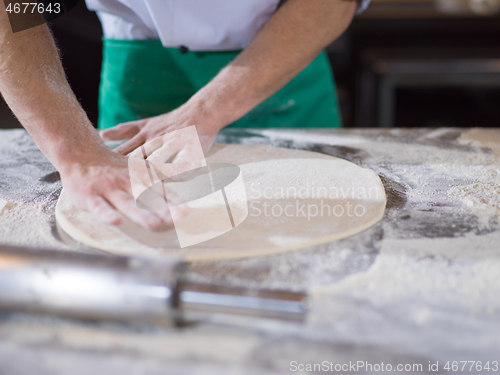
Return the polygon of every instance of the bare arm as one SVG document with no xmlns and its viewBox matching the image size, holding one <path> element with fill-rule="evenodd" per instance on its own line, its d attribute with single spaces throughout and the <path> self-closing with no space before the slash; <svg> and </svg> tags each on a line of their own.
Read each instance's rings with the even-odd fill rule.
<svg viewBox="0 0 500 375">
<path fill-rule="evenodd" d="M 134 138 L 117 150 L 123 154 L 127 154 L 145 142 L 165 133 L 189 125 L 196 124 L 205 150 L 209 148 L 219 130 L 242 117 L 256 106 L 279 90 L 302 70 L 328 45 L 342 34 L 351 22 L 356 8 L 356 1 L 342 0 L 288 0 L 265 25 L 247 48 L 243 51 L 210 82 L 200 90 L 185 104 L 176 110 L 164 115 L 144 120 L 124 124 L 101 133 L 104 139 L 113 139 Z"/>
<path fill-rule="evenodd" d="M 259 32 L 252 42 L 235 60 L 224 69 L 206 86 L 190 99 L 193 105 L 203 108 L 216 109 L 216 120 L 219 126 L 225 126 L 239 119 L 260 103 L 275 93 L 284 86 L 307 66 L 323 49 L 342 34 L 351 22 L 357 2 L 346 0 L 288 0 Z"/>
<path fill-rule="evenodd" d="M 80 207 L 95 214 L 106 222 L 118 225 L 121 221 L 121 216 L 118 212 L 147 227 L 156 228 L 162 225 L 162 219 L 169 220 L 168 215 L 164 218 L 136 207 L 130 191 L 127 162 L 125 158 L 107 149 L 90 122 L 73 93 L 66 79 L 53 39 L 47 26 L 43 25 L 16 33 L 12 33 L 3 1 L 0 1 L 0 90 L 7 103 L 44 153 L 60 172 L 63 183 L 70 197 Z"/>
<path fill-rule="evenodd" d="M 65 165 L 73 159 L 77 159 L 86 154 L 97 152 L 105 147 L 96 134 L 86 115 L 74 95 L 67 82 L 51 35 L 46 25 L 40 26 L 13 34 L 11 31 L 3 3 L 2 2 L 0 29 L 0 89 L 6 101 L 19 120 L 32 136 L 37 144 L 58 169 L 64 169 Z"/>
</svg>

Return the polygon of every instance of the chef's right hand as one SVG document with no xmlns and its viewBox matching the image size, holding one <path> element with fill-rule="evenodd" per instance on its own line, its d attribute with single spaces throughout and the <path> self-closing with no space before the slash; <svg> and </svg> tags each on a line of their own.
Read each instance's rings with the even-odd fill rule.
<svg viewBox="0 0 500 375">
<path fill-rule="evenodd" d="M 94 153 L 79 158 L 78 162 L 70 163 L 59 169 L 64 187 L 71 201 L 78 207 L 93 214 L 105 223 L 113 225 L 118 225 L 122 223 L 124 217 L 129 219 L 143 227 L 152 230 L 156 230 L 173 225 L 172 218 L 168 206 L 156 211 L 147 210 L 138 207 L 132 194 L 128 163 L 127 158 L 117 153 L 102 149 L 99 156 Z"/>
</svg>

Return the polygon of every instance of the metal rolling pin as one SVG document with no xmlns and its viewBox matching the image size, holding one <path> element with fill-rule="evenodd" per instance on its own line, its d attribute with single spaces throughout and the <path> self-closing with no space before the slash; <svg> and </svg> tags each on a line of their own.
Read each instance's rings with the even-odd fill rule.
<svg viewBox="0 0 500 375">
<path fill-rule="evenodd" d="M 214 313 L 242 315 L 300 321 L 305 317 L 307 306 L 306 294 L 264 290 L 226 287 L 191 283 L 185 280 L 186 263 L 172 260 L 149 259 L 30 249 L 0 246 L 0 309 L 4 310 L 45 313 L 94 320 L 110 320 L 137 323 L 176 324 L 185 320 L 190 314 L 200 319 Z"/>
</svg>

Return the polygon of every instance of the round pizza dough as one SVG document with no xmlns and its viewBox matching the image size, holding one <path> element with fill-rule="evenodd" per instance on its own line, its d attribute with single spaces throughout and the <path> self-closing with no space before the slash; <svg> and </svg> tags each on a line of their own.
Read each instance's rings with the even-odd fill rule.
<svg viewBox="0 0 500 375">
<path fill-rule="evenodd" d="M 189 261 L 224 259 L 259 256 L 280 253 L 345 238 L 371 227 L 383 217 L 386 203 L 386 195 L 381 181 L 376 173 L 339 158 L 312 152 L 264 146 L 224 145 L 215 145 L 207 156 L 208 163 L 231 163 L 239 166 L 243 177 L 248 201 L 248 216 L 242 223 L 223 235 L 199 244 L 181 248 L 174 228 L 159 232 L 151 232 L 128 220 L 116 227 L 104 224 L 92 215 L 79 209 L 72 204 L 63 190 L 56 207 L 56 218 L 60 227 L 74 239 L 87 245 L 114 254 L 148 256 L 177 256 Z"/>
</svg>

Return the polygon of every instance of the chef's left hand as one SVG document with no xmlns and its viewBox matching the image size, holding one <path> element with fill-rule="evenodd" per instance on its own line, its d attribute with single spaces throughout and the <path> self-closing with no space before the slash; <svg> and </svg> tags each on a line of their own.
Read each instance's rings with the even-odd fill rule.
<svg viewBox="0 0 500 375">
<path fill-rule="evenodd" d="M 201 115 L 190 109 L 185 105 L 173 111 L 161 115 L 140 120 L 123 123 L 109 129 L 99 132 L 103 140 L 114 140 L 131 139 L 114 150 L 123 155 L 128 155 L 139 147 L 152 140 L 174 131 L 190 126 L 195 125 L 204 154 L 208 152 L 213 144 L 218 133 L 222 126 L 217 126 L 213 125 L 209 115 Z"/>
<path fill-rule="evenodd" d="M 263 27 L 248 46 L 230 63 L 225 67 L 207 84 L 199 90 L 183 105 L 174 111 L 152 118 L 121 124 L 100 134 L 104 140 L 132 139 L 115 150 L 125 156 L 147 142 L 173 131 L 195 124 L 204 153 L 210 149 L 219 130 L 243 117 L 254 108 L 279 90 L 301 71 L 327 46 L 344 32 L 353 18 L 356 8 L 357 1 L 321 0 L 315 1 L 287 0 Z"/>
</svg>

